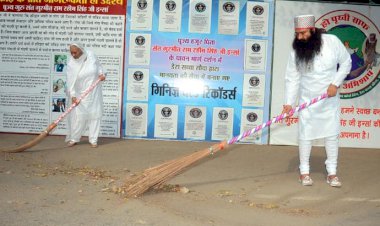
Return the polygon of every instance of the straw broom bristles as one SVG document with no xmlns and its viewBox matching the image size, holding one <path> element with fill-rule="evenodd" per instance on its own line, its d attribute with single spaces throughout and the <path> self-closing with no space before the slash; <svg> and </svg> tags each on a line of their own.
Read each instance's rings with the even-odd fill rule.
<svg viewBox="0 0 380 226">
<path fill-rule="evenodd" d="M 124 185 L 123 184 L 122 190 L 126 195 L 126 197 L 136 197 L 142 194 L 152 188 L 158 188 L 170 179 L 175 176 L 182 172 L 192 165 L 198 161 L 223 149 L 227 147 L 227 142 L 225 141 L 214 145 L 209 148 L 198 151 L 186 156 L 176 159 L 168 161 L 158 166 L 147 169 L 140 174 L 128 178 Z"/>
<path fill-rule="evenodd" d="M 276 123 L 306 108 L 311 105 L 329 97 L 326 92 L 318 97 L 312 99 L 294 108 L 288 113 L 283 113 L 252 129 L 244 132 L 228 140 L 212 146 L 210 148 L 201 150 L 187 156 L 172 160 L 155 167 L 150 168 L 142 172 L 141 174 L 133 176 L 126 181 L 124 185 L 120 188 L 122 193 L 126 194 L 127 197 L 136 197 L 142 194 L 152 188 L 158 188 L 164 184 L 168 180 L 182 172 L 187 168 L 203 158 L 226 148 L 230 145 L 239 141 L 261 130 L 266 127 L 269 127 L 272 123 Z"/>
</svg>

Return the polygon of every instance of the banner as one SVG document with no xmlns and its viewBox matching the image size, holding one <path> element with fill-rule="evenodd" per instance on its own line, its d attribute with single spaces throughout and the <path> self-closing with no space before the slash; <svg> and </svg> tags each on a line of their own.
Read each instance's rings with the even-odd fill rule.
<svg viewBox="0 0 380 226">
<path fill-rule="evenodd" d="M 79 43 L 96 53 L 107 75 L 106 81 L 102 84 L 104 97 L 104 115 L 102 119 L 100 136 L 107 137 L 120 137 L 121 111 L 121 88 L 124 58 L 123 54 L 124 48 L 126 3 L 122 0 L 110 1 L 74 1 L 60 4 L 55 1 L 47 1 L 43 3 L 18 1 L 13 3 L 8 3 L 4 0 L 0 4 L 0 132 L 33 133 L 39 133 L 55 120 L 68 108 L 65 91 L 66 85 L 66 72 L 69 53 L 69 43 Z M 63 120 L 51 134 L 66 135 L 66 120 Z"/>
<path fill-rule="evenodd" d="M 124 106 L 129 106 L 123 114 L 123 136 L 129 138 L 216 141 L 230 138 L 240 133 L 242 128 L 248 129 L 269 119 L 271 57 L 274 1 L 255 2 L 230 0 L 216 1 L 209 0 L 197 1 L 190 0 L 152 1 L 130 0 L 127 6 L 127 28 L 126 35 L 129 40 L 125 50 L 127 58 L 125 72 L 129 76 L 124 81 Z M 265 132 L 247 141 L 266 145 L 269 135 Z M 134 109 L 141 109 L 140 118 L 136 117 Z M 145 124 L 147 128 L 140 128 Z"/>
<path fill-rule="evenodd" d="M 370 6 L 312 3 L 308 3 L 285 1 L 278 1 L 276 9 L 276 26 L 274 45 L 273 79 L 272 106 L 271 115 L 279 114 L 282 110 L 284 91 L 284 73 L 294 34 L 293 19 L 295 15 L 312 14 L 316 16 L 316 27 L 325 29 L 327 33 L 336 35 L 346 47 L 351 56 L 352 62 L 352 68 L 344 83 L 339 89 L 341 101 L 341 121 L 340 146 L 347 147 L 376 148 L 380 147 L 380 100 L 380 53 L 380 44 L 377 40 L 380 36 L 379 28 L 380 14 L 380 7 Z M 275 126 L 271 130 L 270 144 L 297 144 L 297 127 L 298 117 L 294 116 Z M 317 141 L 316 144 L 323 144 L 323 141 Z"/>
</svg>

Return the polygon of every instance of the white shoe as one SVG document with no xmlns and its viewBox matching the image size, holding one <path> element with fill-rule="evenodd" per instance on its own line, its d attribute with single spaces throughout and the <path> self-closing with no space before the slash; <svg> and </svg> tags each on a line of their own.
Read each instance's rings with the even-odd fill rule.
<svg viewBox="0 0 380 226">
<path fill-rule="evenodd" d="M 309 186 L 313 185 L 313 181 L 309 175 L 305 175 L 303 176 L 301 175 L 299 180 L 302 185 L 305 186 Z"/>
<path fill-rule="evenodd" d="M 75 141 L 69 141 L 67 144 L 68 147 L 72 147 L 77 144 L 76 143 Z"/>
<path fill-rule="evenodd" d="M 327 181 L 326 179 L 327 184 L 328 184 L 332 187 L 341 187 L 342 185 L 342 183 L 340 182 L 338 177 L 336 176 L 335 176 L 332 178 L 327 177 Z"/>
</svg>

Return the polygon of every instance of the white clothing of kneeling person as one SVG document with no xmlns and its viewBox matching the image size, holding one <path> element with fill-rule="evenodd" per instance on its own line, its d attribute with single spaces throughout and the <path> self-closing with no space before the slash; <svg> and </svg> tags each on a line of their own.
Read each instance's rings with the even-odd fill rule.
<svg viewBox="0 0 380 226">
<path fill-rule="evenodd" d="M 103 113 L 103 97 L 101 84 L 97 85 L 86 97 L 79 101 L 79 98 L 85 91 L 89 87 L 99 78 L 102 81 L 106 80 L 103 71 L 103 69 L 96 56 L 92 51 L 86 49 L 78 44 L 70 44 L 70 52 L 71 56 L 67 65 L 67 85 L 66 94 L 69 96 L 68 100 L 71 101 L 70 106 L 73 102 L 78 104 L 68 116 L 68 133 L 65 140 L 68 144 L 69 147 L 73 146 L 80 141 L 81 137 L 88 125 L 88 139 L 92 147 L 97 147 L 98 137 L 100 130 L 100 124 Z"/>
</svg>

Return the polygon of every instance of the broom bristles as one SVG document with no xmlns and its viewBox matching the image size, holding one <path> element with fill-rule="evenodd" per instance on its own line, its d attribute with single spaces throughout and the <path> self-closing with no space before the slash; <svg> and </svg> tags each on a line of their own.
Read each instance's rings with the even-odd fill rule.
<svg viewBox="0 0 380 226">
<path fill-rule="evenodd" d="M 157 166 L 144 170 L 141 174 L 135 175 L 127 179 L 122 188 L 128 198 L 137 197 L 152 188 L 158 188 L 173 177 L 186 170 L 190 166 L 209 155 L 217 152 L 225 148 L 227 144 L 225 140 L 223 143 L 213 145 L 209 148 L 198 151 L 186 156 L 181 157 L 177 159 L 171 160 Z"/>
<path fill-rule="evenodd" d="M 224 141 L 209 148 L 204 150 L 198 151 L 188 156 L 173 160 L 167 162 L 155 167 L 147 169 L 141 175 L 134 176 L 127 180 L 125 184 L 122 188 L 122 192 L 126 192 L 127 197 L 136 197 L 142 194 L 151 188 L 156 188 L 160 186 L 164 183 L 201 159 L 209 155 L 219 151 L 225 148 L 229 145 L 234 143 L 264 128 L 269 126 L 273 123 L 278 122 L 311 105 L 314 104 L 323 99 L 328 98 L 328 93 L 321 94 L 322 95 L 302 104 L 297 107 L 292 109 L 289 113 L 284 113 L 258 126 L 253 129 L 246 131 L 238 136 L 234 137 L 228 141 Z"/>
</svg>

